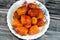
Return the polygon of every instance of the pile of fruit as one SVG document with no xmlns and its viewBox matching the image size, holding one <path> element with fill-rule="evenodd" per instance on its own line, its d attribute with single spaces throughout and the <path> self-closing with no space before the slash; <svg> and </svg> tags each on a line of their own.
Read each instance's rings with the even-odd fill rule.
<svg viewBox="0 0 60 40">
<path fill-rule="evenodd" d="M 15 32 L 23 36 L 24 35 L 28 35 L 26 34 L 33 35 L 39 33 L 40 31 L 39 27 L 45 26 L 43 25 L 45 24 L 43 18 L 44 20 L 44 14 L 42 10 L 41 10 L 37 4 L 29 3 L 28 5 L 24 5 L 20 7 L 14 12 L 13 17 L 12 25 L 14 30 L 15 30 Z"/>
</svg>

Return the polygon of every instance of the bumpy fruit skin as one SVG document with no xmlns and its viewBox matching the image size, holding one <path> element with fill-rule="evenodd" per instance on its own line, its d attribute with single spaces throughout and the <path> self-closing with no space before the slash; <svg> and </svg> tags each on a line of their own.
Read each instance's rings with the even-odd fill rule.
<svg viewBox="0 0 60 40">
<path fill-rule="evenodd" d="M 26 15 L 22 15 L 21 18 L 21 22 L 23 25 L 26 24 L 31 24 L 31 17 Z"/>
<path fill-rule="evenodd" d="M 27 35 L 28 31 L 28 29 L 24 27 L 19 27 L 15 28 L 16 33 L 17 33 L 23 36 L 23 35 Z"/>
<path fill-rule="evenodd" d="M 26 14 L 26 13 L 28 9 L 26 6 L 23 6 L 17 9 L 18 16 L 19 14 L 21 17 L 22 14 Z"/>
<path fill-rule="evenodd" d="M 30 3 L 29 5 L 28 3 L 28 7 L 31 8 L 37 8 L 37 5 L 35 4 Z"/>
<path fill-rule="evenodd" d="M 32 17 L 32 24 L 36 24 L 37 22 L 37 18 L 36 17 Z"/>
<path fill-rule="evenodd" d="M 41 10 L 37 8 L 35 9 L 31 9 L 28 11 L 28 15 L 32 16 L 30 17 L 35 17 L 39 15 L 40 11 Z"/>
<path fill-rule="evenodd" d="M 40 8 L 39 13 L 39 14 L 37 18 L 39 19 L 43 19 L 44 18 L 44 14 L 42 10 Z"/>
<path fill-rule="evenodd" d="M 26 24 L 26 15 L 22 15 L 21 18 L 21 22 L 22 24 Z"/>
<path fill-rule="evenodd" d="M 32 35 L 39 33 L 40 30 L 39 29 L 37 25 L 32 26 L 29 30 L 29 34 Z"/>
<path fill-rule="evenodd" d="M 26 18 L 26 24 L 31 24 L 31 18 L 32 17 L 28 16 Z"/>
<path fill-rule="evenodd" d="M 40 27 L 44 26 L 45 23 L 44 22 L 42 19 L 39 19 L 37 23 L 38 26 Z"/>
<path fill-rule="evenodd" d="M 19 27 L 24 26 L 18 21 L 20 20 L 16 19 L 15 20 L 14 19 L 12 23 L 13 27 Z"/>
</svg>

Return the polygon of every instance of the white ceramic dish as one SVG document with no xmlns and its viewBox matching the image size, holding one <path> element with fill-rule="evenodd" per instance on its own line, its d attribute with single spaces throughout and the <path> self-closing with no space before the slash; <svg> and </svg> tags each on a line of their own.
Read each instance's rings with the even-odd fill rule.
<svg viewBox="0 0 60 40">
<path fill-rule="evenodd" d="M 11 6 L 8 12 L 7 17 L 7 23 L 10 30 L 13 34 L 19 38 L 26 39 L 35 39 L 42 36 L 47 30 L 49 26 L 50 20 L 49 12 L 48 11 L 46 7 L 41 3 L 37 1 L 35 1 L 37 4 L 40 4 L 40 8 L 43 10 L 45 17 L 46 15 L 47 22 L 43 28 L 41 28 L 41 32 L 39 32 L 39 33 L 34 35 L 30 35 L 22 36 L 18 34 L 14 31 L 12 26 L 11 23 L 13 19 L 13 14 L 18 7 L 22 6 L 22 3 L 25 1 L 21 0 L 19 1 L 18 1 Z M 34 1 L 28 1 L 26 2 L 31 3 L 32 2 L 33 4 Z"/>
</svg>

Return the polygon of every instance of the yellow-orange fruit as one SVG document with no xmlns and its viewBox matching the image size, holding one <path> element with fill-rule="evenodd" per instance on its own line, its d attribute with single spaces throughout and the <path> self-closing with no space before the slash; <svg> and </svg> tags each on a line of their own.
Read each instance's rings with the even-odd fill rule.
<svg viewBox="0 0 60 40">
<path fill-rule="evenodd" d="M 30 16 L 24 15 L 22 15 L 21 18 L 21 23 L 24 24 L 31 24 L 31 20 Z"/>
<path fill-rule="evenodd" d="M 31 35 L 39 33 L 39 31 L 40 31 L 38 26 L 36 25 L 32 26 L 29 30 L 29 34 Z"/>
<path fill-rule="evenodd" d="M 27 7 L 25 6 L 23 6 L 21 7 L 16 10 L 18 14 L 19 15 L 26 14 L 27 10 Z"/>
<path fill-rule="evenodd" d="M 18 21 L 20 20 L 17 19 L 13 20 L 12 25 L 15 27 L 21 27 L 23 25 Z"/>
<path fill-rule="evenodd" d="M 23 36 L 23 35 L 27 35 L 28 31 L 28 29 L 24 27 L 19 27 L 15 28 L 16 33 L 17 33 Z"/>
<path fill-rule="evenodd" d="M 37 18 L 36 17 L 32 17 L 32 24 L 36 24 L 37 22 Z"/>
</svg>

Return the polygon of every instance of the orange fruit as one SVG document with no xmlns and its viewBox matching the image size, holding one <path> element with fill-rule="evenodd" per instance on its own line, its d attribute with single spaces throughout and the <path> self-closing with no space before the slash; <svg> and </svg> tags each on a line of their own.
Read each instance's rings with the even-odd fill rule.
<svg viewBox="0 0 60 40">
<path fill-rule="evenodd" d="M 39 31 L 40 31 L 38 26 L 36 25 L 32 26 L 29 30 L 29 34 L 31 35 L 39 33 Z"/>
<path fill-rule="evenodd" d="M 27 7 L 25 6 L 23 6 L 21 7 L 16 10 L 18 14 L 19 15 L 26 14 L 27 10 Z"/>
<path fill-rule="evenodd" d="M 16 33 L 17 33 L 23 36 L 23 35 L 27 35 L 28 31 L 28 29 L 24 27 L 19 27 L 15 28 Z"/>
<path fill-rule="evenodd" d="M 14 19 L 12 23 L 13 27 L 19 27 L 24 26 L 18 21 L 20 20 L 16 19 L 15 20 Z"/>
<path fill-rule="evenodd" d="M 30 16 L 24 15 L 22 15 L 21 18 L 21 23 L 24 24 L 31 24 L 31 20 Z"/>
<path fill-rule="evenodd" d="M 44 22 L 41 18 L 37 23 L 37 24 L 39 27 L 44 26 L 45 23 Z"/>
</svg>

